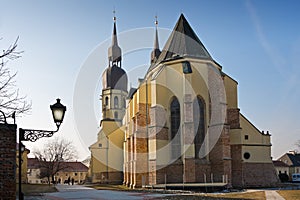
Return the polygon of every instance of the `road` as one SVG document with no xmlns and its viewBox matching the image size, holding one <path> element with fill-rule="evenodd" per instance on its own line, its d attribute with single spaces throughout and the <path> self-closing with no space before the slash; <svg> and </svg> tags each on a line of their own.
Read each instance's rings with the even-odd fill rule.
<svg viewBox="0 0 300 200">
<path fill-rule="evenodd" d="M 42 197 L 42 199 L 53 200 L 78 199 L 91 200 L 122 200 L 120 199 L 129 200 L 141 200 L 146 199 L 148 200 L 156 197 L 160 197 L 169 195 L 171 194 L 160 194 L 137 192 L 116 191 L 112 190 L 97 190 L 92 188 L 86 187 L 79 185 L 57 185 L 58 192 L 52 193 L 47 193 L 43 195 L 46 195 Z"/>
</svg>

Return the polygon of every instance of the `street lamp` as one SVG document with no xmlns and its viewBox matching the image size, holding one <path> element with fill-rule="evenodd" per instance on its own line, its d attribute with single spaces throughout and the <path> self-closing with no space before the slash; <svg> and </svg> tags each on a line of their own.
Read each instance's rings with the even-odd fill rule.
<svg viewBox="0 0 300 200">
<path fill-rule="evenodd" d="M 45 137 L 49 137 L 53 136 L 54 133 L 58 131 L 60 126 L 63 121 L 66 109 L 66 106 L 65 106 L 60 103 L 60 98 L 59 100 L 58 98 L 56 103 L 52 105 L 50 105 L 50 109 L 51 109 L 54 121 L 57 127 L 57 130 L 53 131 L 42 130 L 26 129 L 19 128 L 19 186 L 19 200 L 24 200 L 24 194 L 22 193 L 21 182 L 21 162 L 22 158 L 21 155 L 22 141 L 29 141 L 34 142 L 39 139 Z"/>
</svg>

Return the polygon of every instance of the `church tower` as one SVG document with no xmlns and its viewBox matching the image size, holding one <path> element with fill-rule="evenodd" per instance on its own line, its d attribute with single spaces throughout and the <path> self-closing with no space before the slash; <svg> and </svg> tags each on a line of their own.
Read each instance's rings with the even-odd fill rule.
<svg viewBox="0 0 300 200">
<path fill-rule="evenodd" d="M 113 26 L 112 41 L 111 45 L 108 49 L 108 66 L 104 71 L 102 75 L 102 119 L 100 123 L 100 130 L 99 130 L 96 142 L 90 146 L 91 158 L 88 178 L 91 182 L 98 183 L 121 184 L 123 175 L 123 150 L 124 132 L 122 128 L 123 118 L 125 114 L 127 91 L 127 85 L 128 81 L 126 72 L 121 68 L 122 54 L 121 49 L 118 44 L 116 25 L 116 18 L 114 15 L 113 20 Z"/>
<path fill-rule="evenodd" d="M 127 75 L 125 71 L 121 67 L 122 56 L 121 49 L 118 44 L 116 26 L 116 16 L 113 17 L 114 25 L 113 23 L 112 43 L 108 50 L 108 57 L 109 65 L 103 73 L 102 78 L 103 87 L 102 92 L 102 121 L 112 120 L 119 121 L 123 119 L 125 112 L 126 102 L 125 100 L 127 96 Z"/>
<path fill-rule="evenodd" d="M 157 16 L 155 16 L 156 20 L 155 21 L 155 27 L 156 25 L 155 34 L 154 43 L 154 47 L 151 53 L 151 64 L 155 63 L 156 62 L 158 58 L 161 53 L 160 49 L 159 48 L 158 34 L 158 30 L 157 29 L 158 23 Z"/>
</svg>

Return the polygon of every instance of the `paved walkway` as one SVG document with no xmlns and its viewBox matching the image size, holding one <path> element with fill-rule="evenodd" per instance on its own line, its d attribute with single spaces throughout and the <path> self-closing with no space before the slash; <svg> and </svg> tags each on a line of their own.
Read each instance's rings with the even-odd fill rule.
<svg viewBox="0 0 300 200">
<path fill-rule="evenodd" d="M 80 185 L 57 185 L 58 192 L 52 193 L 45 193 L 44 196 L 39 196 L 25 197 L 25 200 L 66 200 L 70 199 L 99 200 L 141 200 L 145 199 L 149 200 L 153 199 L 157 197 L 163 197 L 168 196 L 173 194 L 148 193 L 142 192 L 119 191 L 109 190 L 98 190 Z M 245 191 L 247 192 L 265 191 L 266 200 L 286 200 L 282 196 L 278 194 L 276 190 L 261 190 L 249 190 Z"/>
<path fill-rule="evenodd" d="M 91 188 L 79 185 L 57 185 L 56 188 L 57 188 L 59 192 L 51 193 L 46 193 L 44 197 L 44 199 L 51 200 L 80 199 L 91 200 L 118 200 L 122 199 L 127 200 L 125 199 L 132 200 L 136 200 L 151 199 L 156 197 L 160 197 L 169 195 L 171 194 L 158 194 L 138 192 L 115 191 L 111 190 L 98 190 Z"/>
<path fill-rule="evenodd" d="M 276 190 L 265 190 L 265 195 L 267 200 L 285 200 L 282 196 L 278 194 Z"/>
</svg>

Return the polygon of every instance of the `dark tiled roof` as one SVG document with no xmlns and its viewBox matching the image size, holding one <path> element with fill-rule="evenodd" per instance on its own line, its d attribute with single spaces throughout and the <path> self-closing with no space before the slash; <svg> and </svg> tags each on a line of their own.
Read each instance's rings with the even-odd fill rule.
<svg viewBox="0 0 300 200">
<path fill-rule="evenodd" d="M 128 99 L 132 99 L 134 94 L 136 93 L 137 89 L 135 88 L 130 88 L 127 98 Z"/>
<path fill-rule="evenodd" d="M 273 162 L 273 163 L 275 167 L 288 167 L 290 166 L 285 163 L 281 161 L 276 161 L 278 160 L 274 161 Z"/>
<path fill-rule="evenodd" d="M 127 84 L 128 80 L 126 72 L 120 67 L 114 64 L 113 66 L 106 68 L 107 69 L 103 72 L 102 79 L 103 89 L 117 89 L 122 90 L 127 92 Z"/>
<path fill-rule="evenodd" d="M 186 19 L 183 14 L 181 14 L 175 26 L 164 47 L 156 63 L 177 57 L 185 56 L 198 57 L 196 58 L 208 59 L 213 60 L 209 53 L 191 27 Z M 152 64 L 149 69 L 148 71 L 149 71 L 154 68 L 155 68 L 155 64 Z"/>
<path fill-rule="evenodd" d="M 86 172 L 88 171 L 88 167 L 83 164 L 84 163 L 78 162 L 63 162 L 64 168 L 66 168 L 60 171 L 69 172 L 74 172 L 72 171 L 81 172 Z M 30 169 L 35 169 L 42 168 L 40 163 L 38 159 L 34 158 L 28 158 L 27 164 L 27 168 Z"/>
<path fill-rule="evenodd" d="M 40 164 L 38 160 L 39 159 L 33 158 L 28 158 L 27 161 L 27 168 L 30 169 L 36 169 L 40 168 Z"/>
<path fill-rule="evenodd" d="M 287 155 L 293 164 L 292 166 L 300 166 L 300 154 L 298 153 L 295 154 L 291 153 L 287 153 Z"/>
<path fill-rule="evenodd" d="M 68 166 L 67 168 L 62 171 L 71 171 L 69 172 L 73 171 L 82 172 L 86 172 L 88 171 L 88 167 L 83 164 L 84 163 L 78 162 L 65 162 L 66 166 Z"/>
</svg>

